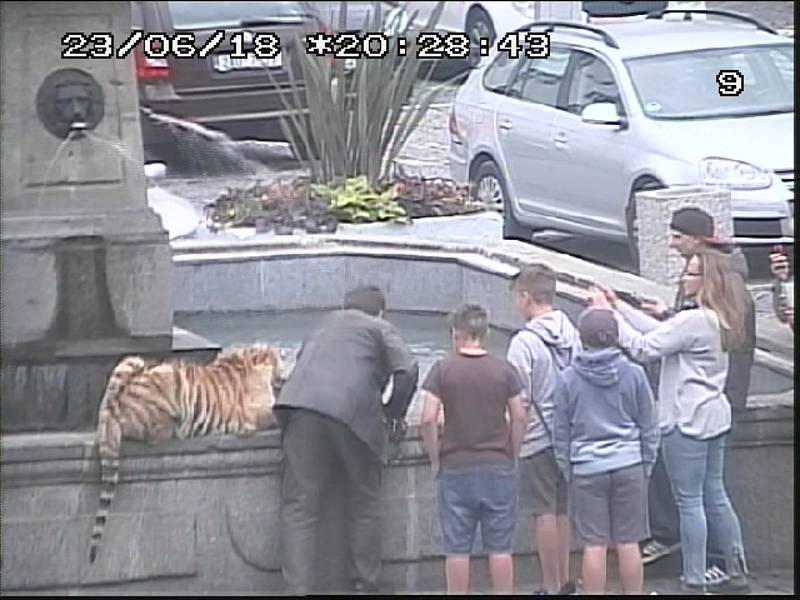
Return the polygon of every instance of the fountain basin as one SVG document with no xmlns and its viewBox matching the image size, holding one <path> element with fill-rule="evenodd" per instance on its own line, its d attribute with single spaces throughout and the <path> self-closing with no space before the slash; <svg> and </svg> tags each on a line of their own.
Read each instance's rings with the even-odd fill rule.
<svg viewBox="0 0 800 600">
<path fill-rule="evenodd" d="M 99 466 L 91 432 L 3 435 L 2 499 L 4 540 L 2 566 L 2 589 L 59 592 L 280 592 L 279 515 L 280 440 L 277 432 L 266 432 L 249 439 L 222 437 L 175 442 L 152 448 L 129 442 L 122 448 L 121 481 L 98 562 L 91 566 L 85 558 L 99 491 Z M 292 346 L 315 312 L 339 306 L 345 289 L 358 283 L 376 283 L 386 289 L 392 316 L 412 342 L 419 333 L 431 358 L 443 351 L 441 317 L 464 301 L 480 302 L 488 308 L 495 331 L 491 343 L 503 347 L 503 337 L 521 325 L 510 302 L 507 283 L 519 264 L 541 260 L 559 272 L 558 306 L 576 318 L 586 286 L 592 281 L 612 283 L 617 289 L 669 299 L 672 291 L 641 279 L 521 243 L 501 241 L 477 248 L 467 245 L 323 236 L 219 244 L 211 239 L 173 242 L 176 321 L 204 334 L 232 319 L 255 324 L 246 335 L 261 335 Z M 737 425 L 726 460 L 727 481 L 743 527 L 749 563 L 752 569 L 787 568 L 794 564 L 793 511 L 794 445 L 793 346 L 773 324 L 760 319 L 757 357 L 748 408 Z M 384 475 L 383 573 L 397 591 L 443 590 L 443 570 L 435 492 L 418 430 L 413 424 Z M 343 519 L 336 519 L 320 542 L 320 573 L 330 574 L 343 590 Z M 522 510 L 515 540 L 518 584 L 525 585 L 539 580 L 527 517 Z M 287 309 L 299 311 L 283 333 L 270 323 Z M 344 506 L 342 498 L 331 498 L 324 509 L 338 515 Z M 215 340 L 223 346 L 237 341 L 238 333 L 231 330 L 231 338 Z M 484 582 L 484 568 L 475 567 L 476 584 Z"/>
</svg>

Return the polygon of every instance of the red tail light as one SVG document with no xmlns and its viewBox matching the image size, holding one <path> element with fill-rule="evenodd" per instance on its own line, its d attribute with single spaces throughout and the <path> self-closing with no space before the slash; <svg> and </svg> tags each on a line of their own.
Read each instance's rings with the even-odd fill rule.
<svg viewBox="0 0 800 600">
<path fill-rule="evenodd" d="M 161 59 L 149 58 L 145 56 L 141 49 L 136 48 L 135 53 L 136 74 L 138 79 L 149 80 L 161 80 L 170 78 L 170 71 L 167 59 Z"/>
<path fill-rule="evenodd" d="M 458 122 L 456 118 L 455 107 L 451 109 L 448 125 L 452 140 L 459 144 L 463 144 L 464 139 L 458 127 Z"/>
</svg>

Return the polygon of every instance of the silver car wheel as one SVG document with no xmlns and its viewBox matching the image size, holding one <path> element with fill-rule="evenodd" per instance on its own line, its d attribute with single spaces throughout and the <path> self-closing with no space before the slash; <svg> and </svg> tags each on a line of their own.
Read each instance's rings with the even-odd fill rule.
<svg viewBox="0 0 800 600">
<path fill-rule="evenodd" d="M 476 196 L 478 201 L 488 209 L 503 212 L 504 204 L 505 199 L 501 183 L 494 175 L 487 175 L 479 179 Z"/>
</svg>

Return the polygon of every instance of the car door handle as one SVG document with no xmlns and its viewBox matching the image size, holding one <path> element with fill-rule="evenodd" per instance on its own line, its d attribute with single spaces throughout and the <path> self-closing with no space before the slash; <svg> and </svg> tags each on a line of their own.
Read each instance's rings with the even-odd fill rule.
<svg viewBox="0 0 800 600">
<path fill-rule="evenodd" d="M 568 138 L 566 134 L 562 132 L 555 135 L 553 140 L 555 145 L 561 147 L 565 147 L 568 142 Z"/>
<path fill-rule="evenodd" d="M 508 131 L 512 129 L 513 125 L 512 121 L 508 119 L 503 119 L 505 120 L 501 120 L 498 124 L 498 128 L 504 131 Z"/>
</svg>

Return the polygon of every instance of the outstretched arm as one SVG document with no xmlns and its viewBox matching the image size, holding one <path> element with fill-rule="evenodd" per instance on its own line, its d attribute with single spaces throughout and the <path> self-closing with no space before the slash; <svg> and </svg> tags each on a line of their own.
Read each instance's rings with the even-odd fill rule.
<svg viewBox="0 0 800 600">
<path fill-rule="evenodd" d="M 647 333 L 639 332 L 617 313 L 617 320 L 619 328 L 619 345 L 627 350 L 634 359 L 639 361 L 644 362 L 678 353 L 688 348 L 691 344 L 695 334 L 692 328 L 698 326 L 691 323 L 693 311 L 684 311 L 663 322 L 659 322 L 659 326 Z"/>
</svg>

